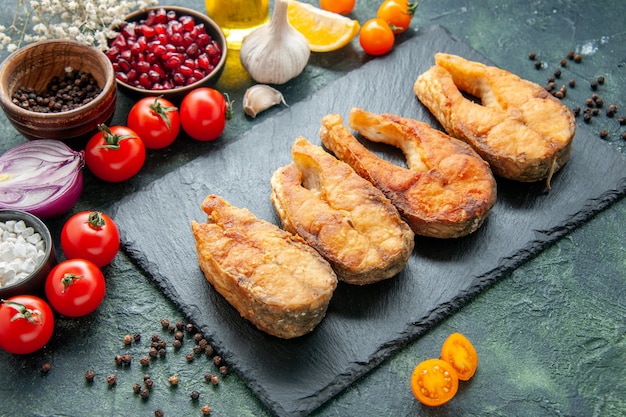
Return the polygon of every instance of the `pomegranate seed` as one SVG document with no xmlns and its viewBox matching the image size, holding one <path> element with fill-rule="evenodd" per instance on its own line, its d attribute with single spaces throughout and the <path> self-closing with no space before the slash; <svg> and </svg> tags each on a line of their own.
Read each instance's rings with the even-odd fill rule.
<svg viewBox="0 0 626 417">
<path fill-rule="evenodd" d="M 160 9 L 155 12 L 154 11 L 155 17 L 155 22 L 158 23 L 166 23 L 167 19 L 167 13 L 164 8 L 160 8 Z"/>
<path fill-rule="evenodd" d="M 193 70 L 187 66 L 185 65 L 180 65 L 179 70 L 182 75 L 186 78 L 191 77 L 193 74 Z"/>
</svg>

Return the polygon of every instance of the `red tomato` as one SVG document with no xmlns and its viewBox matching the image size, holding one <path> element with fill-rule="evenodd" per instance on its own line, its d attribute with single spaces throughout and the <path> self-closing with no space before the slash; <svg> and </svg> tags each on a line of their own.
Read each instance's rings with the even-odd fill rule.
<svg viewBox="0 0 626 417">
<path fill-rule="evenodd" d="M 45 285 L 46 297 L 53 308 L 61 314 L 70 317 L 78 317 L 86 315 L 96 310 L 104 298 L 106 286 L 104 276 L 96 264 L 88 260 L 75 258 L 63 261 L 55 266 L 48 275 Z"/>
<path fill-rule="evenodd" d="M 99 125 L 100 132 L 96 133 L 88 142 L 85 149 L 85 161 L 88 168 L 99 178 L 105 181 L 112 182 L 120 182 L 129 179 L 138 173 L 144 164 L 146 157 L 146 151 L 145 146 L 136 132 L 124 126 L 115 126 L 109 127 L 103 124 Z"/>
<path fill-rule="evenodd" d="M 169 101 L 161 97 L 145 97 L 136 102 L 130 111 L 127 120 L 127 126 L 139 135 L 146 148 L 151 149 L 160 149 L 169 146 L 178 136 L 180 129 L 180 119 L 178 109 Z"/>
<path fill-rule="evenodd" d="M 320 0 L 320 8 L 327 11 L 344 15 L 348 15 L 354 8 L 356 0 Z"/>
<path fill-rule="evenodd" d="M 415 11 L 418 6 L 419 2 L 410 3 L 406 0 L 385 0 L 379 7 L 377 11 L 377 18 L 380 18 L 386 21 L 391 27 L 394 33 L 397 34 L 404 32 L 408 29 Z"/>
<path fill-rule="evenodd" d="M 16 354 L 26 354 L 34 352 L 42 348 L 51 338 L 54 328 L 54 319 L 52 310 L 46 302 L 38 297 L 30 295 L 13 296 L 7 300 L 0 300 L 0 347 L 8 352 Z"/>
<path fill-rule="evenodd" d="M 232 106 L 227 97 L 213 88 L 195 88 L 183 98 L 180 108 L 180 119 L 183 130 L 191 137 L 200 141 L 209 141 L 217 139 L 222 133 L 226 125 L 226 121 L 230 119 L 232 114 Z"/>
<path fill-rule="evenodd" d="M 394 33 L 388 23 L 381 19 L 377 18 L 373 18 L 364 23 L 360 31 L 359 40 L 362 47 L 365 52 L 371 55 L 382 55 L 388 53 L 393 48 L 395 41 Z"/>
<path fill-rule="evenodd" d="M 68 259 L 79 258 L 88 260 L 100 267 L 107 265 L 115 258 L 120 246 L 120 237 L 118 227 L 108 215 L 97 211 L 83 211 L 75 214 L 67 220 L 62 229 L 60 239 L 62 249 Z"/>
</svg>

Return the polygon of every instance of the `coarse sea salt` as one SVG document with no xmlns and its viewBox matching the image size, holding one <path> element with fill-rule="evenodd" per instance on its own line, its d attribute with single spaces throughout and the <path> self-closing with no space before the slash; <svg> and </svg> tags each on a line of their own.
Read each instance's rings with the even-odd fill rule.
<svg viewBox="0 0 626 417">
<path fill-rule="evenodd" d="M 9 220 L 0 223 L 0 288 L 17 283 L 26 278 L 45 259 L 45 243 L 41 235 L 35 231 L 33 227 L 28 226 L 23 220 Z"/>
</svg>

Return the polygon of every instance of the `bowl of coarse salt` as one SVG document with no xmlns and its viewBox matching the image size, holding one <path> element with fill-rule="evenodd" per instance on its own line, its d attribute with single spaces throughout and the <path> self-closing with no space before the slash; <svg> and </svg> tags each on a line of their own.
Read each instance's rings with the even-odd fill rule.
<svg viewBox="0 0 626 417">
<path fill-rule="evenodd" d="M 49 229 L 39 218 L 29 213 L 17 210 L 0 210 L 0 299 L 6 299 L 16 295 L 31 294 L 38 295 L 43 294 L 45 283 L 47 276 L 56 263 L 52 239 Z"/>
</svg>

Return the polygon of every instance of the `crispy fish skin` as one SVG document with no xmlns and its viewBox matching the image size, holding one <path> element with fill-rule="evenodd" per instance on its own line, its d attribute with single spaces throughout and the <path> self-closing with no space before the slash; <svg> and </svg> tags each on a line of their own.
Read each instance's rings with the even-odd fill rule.
<svg viewBox="0 0 626 417">
<path fill-rule="evenodd" d="M 523 79 L 503 69 L 467 60 L 455 55 L 436 53 L 435 65 L 419 76 L 414 85 L 414 91 L 418 98 L 431 112 L 450 135 L 467 142 L 488 162 L 496 175 L 520 182 L 533 182 L 545 179 L 550 180 L 552 174 L 564 166 L 570 156 L 572 143 L 576 128 L 574 116 L 568 108 L 539 85 Z M 463 96 L 462 91 L 481 99 L 481 103 L 476 103 Z"/>
<path fill-rule="evenodd" d="M 324 117 L 320 134 L 323 144 L 340 159 L 352 166 L 357 173 L 371 182 L 389 198 L 417 235 L 440 238 L 457 238 L 474 232 L 481 226 L 496 201 L 496 184 L 492 173 L 487 164 L 470 146 L 439 131 L 422 122 L 389 114 L 377 115 L 354 107 L 350 113 L 349 126 L 371 141 L 384 143 L 400 148 L 406 157 L 408 169 L 380 158 L 360 143 L 343 123 L 339 115 L 331 114 Z"/>
<path fill-rule="evenodd" d="M 350 284 L 362 285 L 376 282 L 393 277 L 404 268 L 413 250 L 414 244 L 414 233 L 401 218 L 397 210 L 378 188 L 358 175 L 350 166 L 334 157 L 319 146 L 314 145 L 303 137 L 298 137 L 291 148 L 294 162 L 276 170 L 271 178 L 272 193 L 271 199 L 285 229 L 300 236 L 330 262 L 339 279 Z"/>
<path fill-rule="evenodd" d="M 225 299 L 238 310 L 241 316 L 253 323 L 257 328 L 271 335 L 286 339 L 298 337 L 310 332 L 318 325 L 325 315 L 330 300 L 337 284 L 336 275 L 327 261 L 298 237 L 283 230 L 271 223 L 257 218 L 248 210 L 232 206 L 221 197 L 210 194 L 202 203 L 202 209 L 209 216 L 206 224 L 192 221 L 191 226 L 195 238 L 199 264 L 206 278 Z"/>
</svg>

